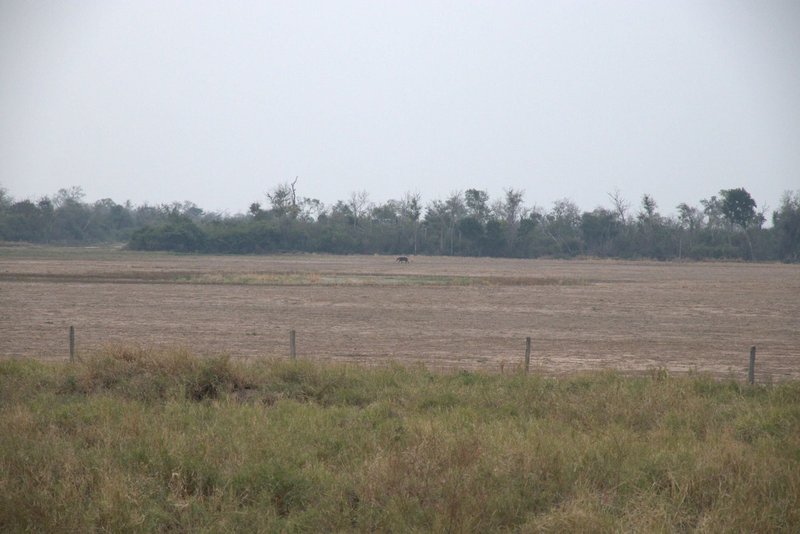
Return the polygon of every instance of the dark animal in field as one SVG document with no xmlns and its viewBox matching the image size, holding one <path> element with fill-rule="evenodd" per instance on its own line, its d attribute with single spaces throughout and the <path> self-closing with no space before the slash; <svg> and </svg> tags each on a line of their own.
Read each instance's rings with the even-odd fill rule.
<svg viewBox="0 0 800 534">
<path fill-rule="evenodd" d="M 397 256 L 396 262 L 405 263 L 409 263 L 409 258 L 405 256 L 399 256 L 398 258 Z"/>
</svg>

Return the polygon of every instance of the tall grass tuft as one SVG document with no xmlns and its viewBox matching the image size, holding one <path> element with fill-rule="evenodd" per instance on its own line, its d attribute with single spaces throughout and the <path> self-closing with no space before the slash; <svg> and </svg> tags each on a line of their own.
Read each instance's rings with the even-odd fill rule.
<svg viewBox="0 0 800 534">
<path fill-rule="evenodd" d="M 0 531 L 86 531 L 143 532 L 173 530 L 199 532 L 240 531 L 608 531 L 710 531 L 797 532 L 800 528 L 800 382 L 755 387 L 701 376 L 676 376 L 655 370 L 649 376 L 629 377 L 608 371 L 553 379 L 539 375 L 433 374 L 420 367 L 363 368 L 298 361 L 273 360 L 246 364 L 223 357 L 199 359 L 187 351 L 112 346 L 74 365 L 11 360 L 0 363 Z"/>
</svg>

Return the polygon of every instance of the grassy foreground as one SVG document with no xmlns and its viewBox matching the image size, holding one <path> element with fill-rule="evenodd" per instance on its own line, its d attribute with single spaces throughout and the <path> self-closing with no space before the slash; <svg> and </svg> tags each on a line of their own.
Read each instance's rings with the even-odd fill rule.
<svg viewBox="0 0 800 534">
<path fill-rule="evenodd" d="M 800 530 L 800 382 L 753 388 L 700 376 L 674 377 L 660 371 L 638 379 L 604 372 L 557 379 L 533 375 L 433 374 L 421 368 L 396 367 L 375 369 L 281 361 L 241 364 L 224 358 L 200 359 L 184 352 L 114 348 L 80 363 L 58 365 L 21 361 L 0 361 L 0 531 L 188 531 L 195 532 L 354 531 L 521 532 L 700 531 L 796 532 Z"/>
</svg>

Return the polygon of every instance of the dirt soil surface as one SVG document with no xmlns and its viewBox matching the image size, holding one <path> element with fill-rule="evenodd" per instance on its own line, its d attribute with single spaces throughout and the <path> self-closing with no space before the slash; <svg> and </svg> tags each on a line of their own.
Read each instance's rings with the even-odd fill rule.
<svg viewBox="0 0 800 534">
<path fill-rule="evenodd" d="M 510 372 L 523 365 L 526 336 L 532 337 L 531 369 L 551 375 L 605 367 L 635 373 L 661 368 L 675 372 L 702 371 L 718 377 L 745 379 L 751 345 L 757 346 L 757 380 L 772 381 L 800 378 L 800 266 L 779 264 L 626 262 L 597 260 L 528 260 L 434 257 L 412 257 L 408 265 L 386 256 L 283 255 L 273 256 L 188 256 L 128 252 L 115 249 L 0 247 L 0 357 L 68 358 L 68 326 L 75 325 L 78 355 L 100 350 L 109 344 L 186 347 L 196 353 L 251 358 L 288 356 L 290 329 L 296 329 L 298 358 L 383 365 L 392 361 L 421 363 L 433 370 L 477 369 Z"/>
</svg>

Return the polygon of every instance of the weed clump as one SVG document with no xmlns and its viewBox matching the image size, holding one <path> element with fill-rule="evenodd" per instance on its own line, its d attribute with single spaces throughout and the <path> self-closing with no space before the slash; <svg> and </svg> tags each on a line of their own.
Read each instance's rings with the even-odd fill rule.
<svg viewBox="0 0 800 534">
<path fill-rule="evenodd" d="M 218 398 L 223 394 L 247 388 L 248 383 L 241 371 L 233 366 L 228 357 L 197 358 L 184 349 L 158 350 L 135 347 L 110 346 L 66 368 L 59 391 L 63 393 L 90 395 L 103 392 L 143 401 L 156 401 L 183 397 L 195 401 Z"/>
<path fill-rule="evenodd" d="M 216 399 L 223 393 L 228 393 L 245 388 L 245 382 L 242 377 L 238 375 L 227 357 L 219 357 L 201 361 L 192 371 L 186 385 L 186 396 L 195 401 L 201 401 L 207 399 Z"/>
</svg>

